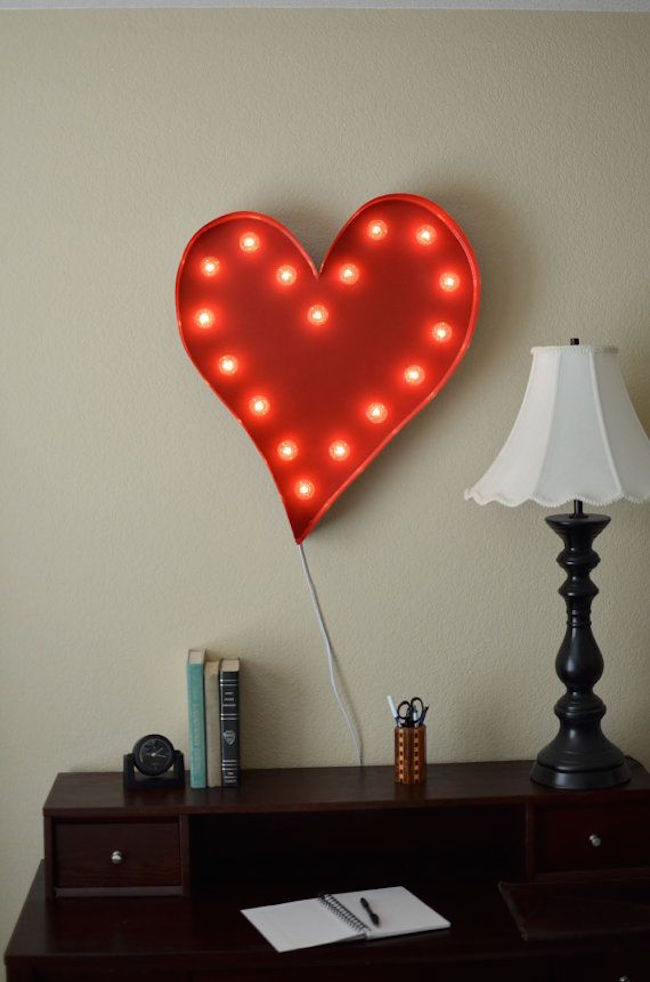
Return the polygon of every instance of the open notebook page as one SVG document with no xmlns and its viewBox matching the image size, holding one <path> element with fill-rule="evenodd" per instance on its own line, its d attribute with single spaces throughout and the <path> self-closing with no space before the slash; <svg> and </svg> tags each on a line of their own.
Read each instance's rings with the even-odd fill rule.
<svg viewBox="0 0 650 982">
<path fill-rule="evenodd" d="M 370 940 L 406 934 L 449 928 L 451 923 L 402 886 L 340 893 L 332 895 L 368 926 L 367 937 Z M 369 916 L 359 901 L 361 897 L 365 898 L 381 921 L 377 926 L 372 925 Z"/>
<path fill-rule="evenodd" d="M 360 935 L 329 910 L 316 898 L 246 909 L 241 911 L 244 915 L 274 947 L 277 951 L 281 952 L 357 939 Z"/>
<path fill-rule="evenodd" d="M 448 921 L 404 888 L 396 887 L 332 894 L 333 898 L 343 904 L 365 927 L 365 932 L 349 925 L 317 898 L 246 909 L 241 912 L 279 952 L 366 938 L 370 940 L 420 932 L 444 929 L 451 925 Z M 373 926 L 367 913 L 359 901 L 363 895 L 380 919 L 380 925 Z"/>
</svg>

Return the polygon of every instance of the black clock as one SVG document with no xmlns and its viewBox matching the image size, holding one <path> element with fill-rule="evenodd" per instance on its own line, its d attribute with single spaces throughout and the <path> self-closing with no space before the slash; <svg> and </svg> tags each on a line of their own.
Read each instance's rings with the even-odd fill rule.
<svg viewBox="0 0 650 982">
<path fill-rule="evenodd" d="M 149 776 L 159 776 L 170 768 L 173 764 L 174 748 L 170 740 L 160 734 L 150 734 L 137 741 L 133 749 L 133 754 L 135 767 L 143 774 Z"/>
<path fill-rule="evenodd" d="M 162 734 L 148 734 L 137 741 L 131 753 L 124 756 L 123 774 L 125 787 L 129 789 L 182 787 L 184 786 L 184 762 L 182 753 L 174 748 L 172 742 Z"/>
</svg>

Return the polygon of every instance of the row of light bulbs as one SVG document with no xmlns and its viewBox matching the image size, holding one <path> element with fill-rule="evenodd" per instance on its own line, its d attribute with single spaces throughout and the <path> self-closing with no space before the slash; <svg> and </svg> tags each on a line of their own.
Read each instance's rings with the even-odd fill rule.
<svg viewBox="0 0 650 982">
<path fill-rule="evenodd" d="M 341 461 L 347 459 L 350 455 L 351 450 L 349 445 L 345 440 L 337 439 L 330 444 L 328 451 L 331 458 L 337 461 Z M 294 460 L 298 455 L 298 447 L 294 440 L 286 439 L 278 443 L 277 450 L 278 456 L 283 460 L 290 461 Z"/>
<path fill-rule="evenodd" d="M 307 310 L 307 318 L 314 326 L 320 326 L 326 323 L 329 317 L 329 312 L 326 306 L 322 304 L 314 304 Z M 450 325 L 446 322 L 442 321 L 434 324 L 427 330 L 433 341 L 444 342 L 450 339 L 452 332 Z M 216 317 L 214 310 L 206 308 L 201 308 L 195 315 L 195 324 L 202 329 L 208 329 L 215 325 Z"/>
<path fill-rule="evenodd" d="M 389 226 L 383 219 L 375 219 L 367 223 L 365 230 L 367 238 L 376 242 L 385 239 L 389 233 Z M 415 241 L 420 245 L 426 247 L 432 246 L 438 237 L 436 229 L 431 224 L 423 224 L 416 229 L 414 233 Z M 241 235 L 239 239 L 239 246 L 242 251 L 249 254 L 257 252 L 261 246 L 261 240 L 257 233 L 249 230 Z M 220 264 L 218 259 L 211 257 L 206 257 L 200 265 L 205 275 L 213 276 L 218 273 Z"/>
<path fill-rule="evenodd" d="M 360 275 L 359 267 L 355 264 L 350 262 L 345 262 L 339 267 L 338 278 L 343 284 L 351 286 L 358 282 Z M 281 264 L 276 271 L 276 278 L 279 284 L 286 287 L 291 286 L 296 283 L 298 276 L 296 268 L 290 264 Z M 451 293 L 457 290 L 460 285 L 460 278 L 455 272 L 446 270 L 438 278 L 438 284 L 446 292 Z M 214 257 L 207 257 L 202 260 L 201 267 L 204 275 L 211 277 L 217 274 L 221 265 L 219 260 Z M 209 324 L 199 324 L 199 326 L 212 326 Z M 321 323 L 325 321 L 317 321 Z"/>
<path fill-rule="evenodd" d="M 388 416 L 388 408 L 383 402 L 370 402 L 365 410 L 365 415 L 368 420 L 374 423 L 381 423 L 385 421 Z M 251 413 L 255 417 L 262 417 L 267 415 L 272 407 L 269 400 L 265 395 L 256 395 L 249 400 L 248 407 Z M 424 380 L 424 373 L 420 366 L 413 366 L 408 370 L 420 372 L 420 381 Z M 286 459 L 292 459 L 287 457 L 286 453 L 280 455 Z M 343 459 L 339 454 L 336 459 Z"/>
<path fill-rule="evenodd" d="M 409 384 L 414 386 L 420 384 L 425 380 L 426 374 L 424 369 L 419 365 L 410 365 L 403 371 L 403 378 Z M 239 366 L 239 360 L 233 355 L 223 355 L 218 362 L 219 371 L 224 375 L 229 376 L 233 376 L 238 372 Z"/>
</svg>

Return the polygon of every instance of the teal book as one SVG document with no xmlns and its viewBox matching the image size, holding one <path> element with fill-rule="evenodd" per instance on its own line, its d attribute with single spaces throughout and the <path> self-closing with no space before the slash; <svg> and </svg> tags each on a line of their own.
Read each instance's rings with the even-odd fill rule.
<svg viewBox="0 0 650 982">
<path fill-rule="evenodd" d="M 205 649 L 191 649 L 188 654 L 186 670 L 188 703 L 189 749 L 190 775 L 190 787 L 199 789 L 207 786 L 206 740 L 204 694 L 204 666 L 206 654 Z"/>
</svg>

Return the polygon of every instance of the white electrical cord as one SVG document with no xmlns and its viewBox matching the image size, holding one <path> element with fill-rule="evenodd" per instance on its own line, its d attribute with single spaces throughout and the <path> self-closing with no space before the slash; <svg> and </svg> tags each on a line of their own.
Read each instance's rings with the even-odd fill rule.
<svg viewBox="0 0 650 982">
<path fill-rule="evenodd" d="M 298 547 L 302 566 L 308 586 L 312 603 L 327 654 L 330 682 L 337 702 L 344 718 L 355 746 L 358 766 L 362 766 L 362 754 L 360 738 L 357 730 L 345 706 L 339 691 L 336 680 L 335 657 L 315 587 L 311 576 L 302 544 L 300 543 Z"/>
</svg>

